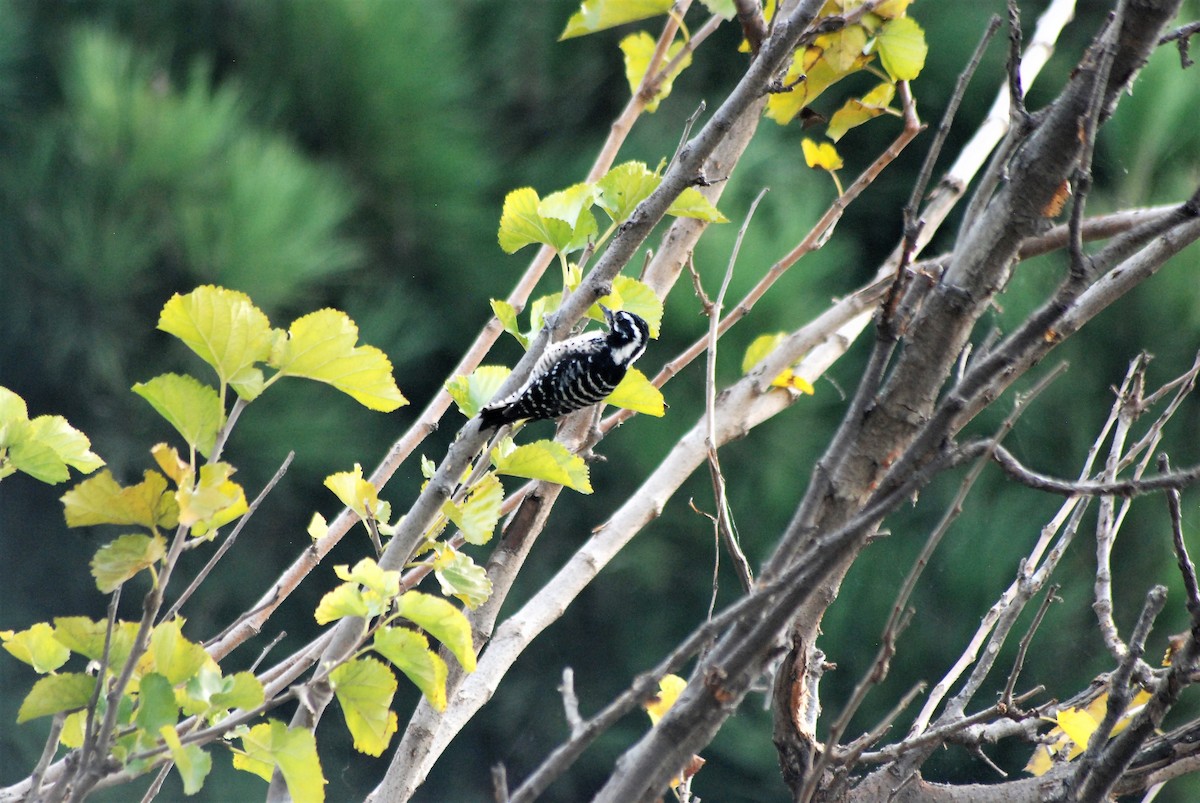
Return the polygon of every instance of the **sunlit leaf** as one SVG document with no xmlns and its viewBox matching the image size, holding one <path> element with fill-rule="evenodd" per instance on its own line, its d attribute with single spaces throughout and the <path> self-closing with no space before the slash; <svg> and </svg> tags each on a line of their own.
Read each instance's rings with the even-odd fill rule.
<svg viewBox="0 0 1200 803">
<path fill-rule="evenodd" d="M 664 14 L 672 7 L 674 0 L 584 0 L 577 12 L 570 17 L 564 30 L 559 37 L 560 41 Z"/>
<path fill-rule="evenodd" d="M 899 17 L 888 21 L 881 28 L 876 38 L 876 47 L 882 64 L 890 76 L 895 80 L 914 80 L 923 69 L 928 49 L 924 32 L 918 23 L 910 17 Z"/>
<path fill-rule="evenodd" d="M 144 399 L 183 436 L 185 442 L 205 456 L 210 455 L 216 439 L 217 433 L 224 420 L 219 397 L 215 390 L 190 376 L 165 373 L 146 382 L 134 384 L 132 391 Z"/>
<path fill-rule="evenodd" d="M 19 660 L 33 667 L 36 672 L 43 674 L 55 671 L 70 658 L 70 650 L 55 638 L 55 629 L 46 623 L 36 623 L 29 628 L 21 632 L 5 631 L 0 632 L 0 640 L 5 650 Z"/>
<path fill-rule="evenodd" d="M 362 519 L 373 517 L 379 506 L 379 501 L 376 488 L 369 480 L 364 479 L 361 465 L 356 463 L 352 471 L 335 473 L 325 478 L 324 485 L 335 494 L 342 503 L 351 509 Z"/>
<path fill-rule="evenodd" d="M 634 278 L 618 274 L 612 282 L 612 292 L 602 298 L 588 310 L 588 315 L 597 321 L 605 321 L 600 305 L 604 305 L 613 311 L 623 310 L 636 314 L 647 322 L 651 338 L 657 339 L 659 337 L 664 306 L 662 301 L 650 286 Z"/>
<path fill-rule="evenodd" d="M 668 674 L 659 681 L 659 691 L 656 696 L 645 702 L 643 706 L 650 718 L 652 725 L 656 725 L 662 717 L 674 704 L 686 687 L 686 680 L 674 674 Z"/>
<path fill-rule="evenodd" d="M 248 506 L 242 487 L 227 478 L 235 471 L 228 463 L 218 462 L 203 465 L 200 469 L 199 478 L 194 485 L 190 483 L 183 486 L 175 494 L 179 507 L 179 519 L 181 524 L 192 527 L 193 535 L 201 536 L 226 524 L 247 512 Z"/>
<path fill-rule="evenodd" d="M 253 304 L 248 296 L 243 293 L 213 286 L 203 286 L 185 295 L 176 294 L 164 305 L 157 328 L 179 338 L 200 357 L 215 369 L 220 380 L 233 386 L 244 399 L 251 400 L 256 397 L 255 386 L 261 391 L 261 373 L 253 366 L 268 359 L 275 338 L 266 315 Z"/>
<path fill-rule="evenodd" d="M 665 415 L 665 401 L 660 390 L 654 386 L 642 372 L 635 368 L 630 368 L 615 390 L 604 400 L 607 404 L 645 414 L 660 417 Z"/>
<path fill-rule="evenodd" d="M 148 654 L 152 659 L 154 669 L 166 677 L 174 685 L 184 682 L 193 676 L 210 658 L 202 646 L 189 640 L 183 636 L 181 631 L 183 620 L 176 618 L 157 625 L 151 635 Z"/>
<path fill-rule="evenodd" d="M 91 526 L 99 524 L 140 525 L 149 528 L 158 526 L 173 527 L 178 521 L 178 507 L 172 495 L 167 493 L 167 480 L 159 473 L 147 470 L 141 483 L 125 488 L 120 487 L 109 470 L 81 482 L 61 497 L 64 507 L 66 522 L 69 527 Z"/>
<path fill-rule="evenodd" d="M 472 418 L 492 399 L 511 373 L 509 368 L 502 366 L 480 366 L 468 376 L 457 375 L 446 383 L 446 389 L 465 417 Z"/>
<path fill-rule="evenodd" d="M 326 593 L 319 602 L 314 614 L 315 620 L 320 626 L 347 616 L 364 617 L 368 615 L 369 610 L 360 590 L 352 585 L 343 584 Z"/>
<path fill-rule="evenodd" d="M 536 191 L 531 188 L 521 188 L 508 193 L 504 201 L 498 236 L 499 245 L 506 253 L 511 254 L 528 245 L 544 243 L 563 254 L 572 238 L 573 227 L 564 221 L 553 218 L 544 218 L 539 211 L 540 200 Z"/>
<path fill-rule="evenodd" d="M 399 593 L 400 583 L 400 572 L 382 569 L 373 558 L 363 558 L 355 564 L 352 569 L 344 565 L 338 565 L 334 567 L 336 573 L 339 578 L 347 582 L 360 584 L 368 591 L 384 600 L 388 600 L 394 597 Z"/>
<path fill-rule="evenodd" d="M 632 92 L 637 92 L 649 68 L 651 59 L 656 48 L 656 40 L 646 31 L 638 31 L 623 38 L 619 44 L 623 54 L 626 77 Z M 669 96 L 673 86 L 673 80 L 692 63 L 691 54 L 689 53 L 682 57 L 672 70 L 661 79 L 656 92 L 645 104 L 645 112 L 654 113 L 662 100 Z M 656 65 L 656 70 L 660 70 L 673 60 L 685 46 L 684 41 L 676 41 L 669 46 L 662 62 Z"/>
<path fill-rule="evenodd" d="M 445 510 L 448 516 L 461 531 L 468 543 L 479 545 L 487 543 L 491 538 L 500 516 L 500 508 L 503 501 L 503 488 L 498 478 L 493 474 L 488 473 L 473 486 L 467 499 L 459 506 L 451 506 Z"/>
<path fill-rule="evenodd" d="M 175 725 L 164 725 L 158 730 L 169 750 L 176 770 L 181 776 L 185 795 L 193 795 L 201 789 L 207 776 L 211 770 L 212 757 L 197 744 L 182 745 Z"/>
<path fill-rule="evenodd" d="M 354 740 L 354 748 L 362 753 L 379 757 L 387 747 L 392 736 L 398 729 L 397 714 L 389 709 L 398 684 L 394 675 L 383 663 L 371 658 L 363 658 L 343 663 L 330 673 L 330 679 L 343 712 L 347 726 Z"/>
<path fill-rule="evenodd" d="M 126 581 L 145 569 L 152 567 L 164 557 L 166 552 L 166 540 L 161 536 L 136 533 L 123 535 L 98 549 L 91 562 L 91 572 L 101 593 L 109 594 Z"/>
<path fill-rule="evenodd" d="M 760 362 L 776 349 L 786 336 L 785 332 L 761 335 L 752 342 L 745 353 L 742 363 L 742 373 L 747 374 Z M 790 366 L 782 372 L 771 381 L 770 385 L 776 387 L 789 388 L 808 395 L 812 395 L 816 392 L 810 382 L 796 374 Z"/>
<path fill-rule="evenodd" d="M 71 650 L 82 655 L 91 660 L 100 661 L 104 653 L 107 625 L 106 621 L 95 621 L 85 617 L 61 617 L 54 620 L 56 639 Z M 109 649 L 109 671 L 124 664 L 133 647 L 139 627 L 137 622 L 117 622 L 112 631 Z"/>
<path fill-rule="evenodd" d="M 517 317 L 517 310 L 513 305 L 504 300 L 491 299 L 490 303 L 493 311 L 505 331 L 517 339 L 524 349 L 528 349 L 529 342 L 527 337 L 520 332 Z"/>
<path fill-rule="evenodd" d="M 454 597 L 464 602 L 469 608 L 474 609 L 491 597 L 492 583 L 483 567 L 475 564 L 469 555 L 458 551 L 447 545 L 439 545 L 435 548 L 437 552 L 432 565 L 443 594 Z"/>
<path fill-rule="evenodd" d="M 837 142 L 847 131 L 872 119 L 883 113 L 894 96 L 895 88 L 893 84 L 885 82 L 878 85 L 860 99 L 849 99 L 832 117 L 825 133 L 832 141 Z"/>
<path fill-rule="evenodd" d="M 322 538 L 328 533 L 328 524 L 324 516 L 318 512 L 315 511 L 306 530 L 309 535 L 314 541 Z"/>
<path fill-rule="evenodd" d="M 75 673 L 65 673 L 45 676 L 37 681 L 20 706 L 16 720 L 18 724 L 37 718 L 85 707 L 89 701 L 96 683 L 96 679 L 87 674 Z"/>
<path fill-rule="evenodd" d="M 447 665 L 438 655 L 430 650 L 428 640 L 423 634 L 404 628 L 382 628 L 375 634 L 373 648 L 406 675 L 413 684 L 417 686 L 435 710 L 444 712 L 447 702 L 445 686 L 448 673 Z"/>
<path fill-rule="evenodd" d="M 657 188 L 661 182 L 661 177 L 648 169 L 644 162 L 630 161 L 612 168 L 597 182 L 596 204 L 602 208 L 614 222 L 623 222 L 631 215 L 635 208 Z"/>
<path fill-rule="evenodd" d="M 43 415 L 29 421 L 25 403 L 18 394 L 0 386 L 0 478 L 18 470 L 40 481 L 50 484 L 57 484 L 70 478 L 68 467 L 73 467 L 82 473 L 92 473 L 105 462 L 91 451 L 89 439 L 60 416 Z"/>
<path fill-rule="evenodd" d="M 289 729 L 283 722 L 272 720 L 250 729 L 242 739 L 242 752 L 234 756 L 235 768 L 255 773 L 269 782 L 273 766 L 278 766 L 285 780 L 290 797 L 294 803 L 322 803 L 326 781 L 322 772 L 313 731 L 303 728 Z"/>
<path fill-rule="evenodd" d="M 667 215 L 697 219 L 712 223 L 725 223 L 729 220 L 695 187 L 686 187 L 667 209 Z"/>
<path fill-rule="evenodd" d="M 356 346 L 359 334 L 358 328 L 344 312 L 331 309 L 323 309 L 296 319 L 289 328 L 287 338 L 280 340 L 271 354 L 270 363 L 283 376 L 302 377 L 330 385 L 372 410 L 391 412 L 408 402 L 397 387 L 392 374 L 392 364 L 381 350 L 369 345 Z"/>
<path fill-rule="evenodd" d="M 839 169 L 843 166 L 843 162 L 835 147 L 830 143 L 825 142 L 817 143 L 806 137 L 801 143 L 806 163 L 810 168 L 818 168 L 831 171 Z"/>
<path fill-rule="evenodd" d="M 560 443 L 549 440 L 541 440 L 508 450 L 492 449 L 492 462 L 498 473 L 527 478 L 544 480 L 566 486 L 585 494 L 592 493 L 587 465 L 581 457 L 572 454 Z"/>
<path fill-rule="evenodd" d="M 823 92 L 846 76 L 861 69 L 873 59 L 872 55 L 861 55 L 849 69 L 844 71 L 836 69 L 824 58 L 822 48 L 812 46 L 798 51 L 783 80 L 785 85 L 791 87 L 789 91 L 770 94 L 768 98 L 766 116 L 785 126 L 806 107 L 812 104 Z"/>
<path fill-rule="evenodd" d="M 867 41 L 867 31 L 860 25 L 848 25 L 838 30 L 818 36 L 814 42 L 816 46 L 821 48 L 823 58 L 836 73 L 847 73 L 855 69 L 863 54 Z"/>
<path fill-rule="evenodd" d="M 466 671 L 471 672 L 475 670 L 476 662 L 471 633 L 471 627 L 463 612 L 443 598 L 416 591 L 408 591 L 399 597 L 397 610 L 400 615 L 418 625 L 448 648 L 455 656 Z"/>
<path fill-rule="evenodd" d="M 592 205 L 595 193 L 595 185 L 588 183 L 578 183 L 566 189 L 552 193 L 541 200 L 538 205 L 538 213 L 544 219 L 552 219 L 564 222 L 573 230 L 578 226 L 582 215 Z"/>
</svg>

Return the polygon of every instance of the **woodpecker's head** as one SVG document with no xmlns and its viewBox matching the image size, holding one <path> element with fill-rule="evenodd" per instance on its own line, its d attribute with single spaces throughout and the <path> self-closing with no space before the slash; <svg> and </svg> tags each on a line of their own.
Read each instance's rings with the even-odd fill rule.
<svg viewBox="0 0 1200 803">
<path fill-rule="evenodd" d="M 645 320 L 638 315 L 625 311 L 614 312 L 601 305 L 609 330 L 606 339 L 615 363 L 620 366 L 627 367 L 640 357 L 645 350 L 649 340 L 649 328 Z"/>
</svg>

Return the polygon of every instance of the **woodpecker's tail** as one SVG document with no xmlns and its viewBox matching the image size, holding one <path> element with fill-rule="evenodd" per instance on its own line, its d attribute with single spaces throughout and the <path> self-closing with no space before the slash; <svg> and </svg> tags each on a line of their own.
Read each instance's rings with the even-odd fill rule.
<svg viewBox="0 0 1200 803">
<path fill-rule="evenodd" d="M 509 405 L 494 407 L 486 407 L 481 410 L 479 415 L 481 422 L 481 430 L 493 429 L 497 429 L 506 424 L 511 423 L 516 419 L 512 418 L 510 414 L 511 408 Z"/>
</svg>

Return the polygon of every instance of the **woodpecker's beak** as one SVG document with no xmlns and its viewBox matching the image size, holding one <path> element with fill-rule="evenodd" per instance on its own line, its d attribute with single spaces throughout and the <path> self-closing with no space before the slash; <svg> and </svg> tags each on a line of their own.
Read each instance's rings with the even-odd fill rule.
<svg viewBox="0 0 1200 803">
<path fill-rule="evenodd" d="M 604 315 L 607 327 L 611 330 L 614 324 L 614 314 L 610 309 L 603 305 L 599 305 Z"/>
</svg>

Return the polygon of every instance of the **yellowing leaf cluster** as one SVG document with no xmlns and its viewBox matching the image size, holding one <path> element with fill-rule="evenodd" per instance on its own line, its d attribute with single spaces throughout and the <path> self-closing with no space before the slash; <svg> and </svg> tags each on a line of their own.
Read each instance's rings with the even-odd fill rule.
<svg viewBox="0 0 1200 803">
<path fill-rule="evenodd" d="M 746 350 L 742 363 L 742 373 L 747 374 L 764 359 L 774 351 L 786 337 L 786 333 L 764 334 L 755 339 Z M 778 375 L 771 381 L 770 386 L 790 389 L 808 395 L 812 395 L 816 392 L 810 382 L 794 372 L 793 366 L 786 369 Z"/>
<path fill-rule="evenodd" d="M 17 393 L 0 386 L 0 480 L 18 470 L 44 483 L 57 484 L 69 479 L 68 466 L 84 473 L 91 473 L 104 464 L 103 460 L 91 451 L 89 438 L 75 429 L 62 416 L 44 415 L 29 420 L 26 404 Z"/>
</svg>

